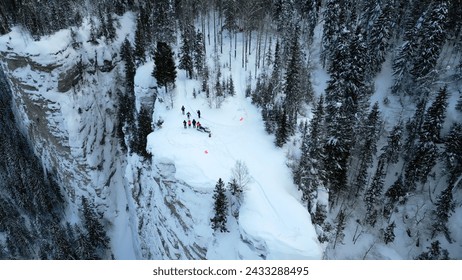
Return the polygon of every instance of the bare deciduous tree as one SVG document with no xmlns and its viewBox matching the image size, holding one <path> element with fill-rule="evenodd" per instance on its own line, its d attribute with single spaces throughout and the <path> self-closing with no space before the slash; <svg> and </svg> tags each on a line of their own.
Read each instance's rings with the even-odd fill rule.
<svg viewBox="0 0 462 280">
<path fill-rule="evenodd" d="M 249 173 L 248 167 L 246 165 L 243 161 L 237 160 L 234 167 L 232 170 L 232 179 L 234 179 L 237 185 L 241 192 L 245 189 L 252 180 L 252 178 Z"/>
</svg>

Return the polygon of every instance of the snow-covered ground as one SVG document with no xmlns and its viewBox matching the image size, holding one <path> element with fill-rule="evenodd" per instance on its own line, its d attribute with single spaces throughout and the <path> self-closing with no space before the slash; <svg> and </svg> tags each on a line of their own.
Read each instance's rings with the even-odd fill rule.
<svg viewBox="0 0 462 280">
<path fill-rule="evenodd" d="M 172 163 L 176 169 L 175 177 L 199 191 L 211 194 L 219 177 L 226 183 L 230 180 L 232 169 L 237 161 L 245 163 L 253 179 L 245 190 L 238 222 L 230 216 L 228 224 L 229 233 L 213 233 L 208 222 L 212 216 L 213 200 L 204 200 L 200 208 L 196 206 L 197 197 L 191 198 L 190 210 L 193 216 L 200 216 L 197 235 L 208 237 L 207 259 L 322 259 L 322 251 L 308 213 L 300 201 L 300 195 L 292 181 L 291 171 L 286 165 L 285 151 L 274 146 L 274 138 L 265 132 L 260 113 L 244 95 L 255 57 L 255 49 L 249 56 L 249 71 L 242 69 L 240 53 L 229 66 L 229 47 L 226 42 L 221 57 L 228 65 L 222 68 L 223 77 L 227 79 L 232 74 L 237 96 L 226 98 L 221 108 L 211 108 L 203 93 L 199 93 L 200 81 L 187 79 L 184 71 L 178 71 L 172 109 L 169 96 L 160 96 L 164 101 L 157 100 L 154 112 L 154 122 L 160 117 L 164 119 L 163 127 L 150 134 L 148 138 L 148 149 L 153 155 L 153 164 Z M 37 70 L 30 71 L 28 67 L 19 67 L 12 75 L 19 77 L 23 83 L 36 86 L 37 91 L 27 93 L 29 97 L 37 96 L 45 102 L 53 101 L 56 105 L 57 117 L 47 117 L 49 123 L 55 123 L 58 117 L 62 124 L 56 124 L 57 137 L 65 140 L 70 152 L 69 158 L 82 161 L 83 166 L 96 166 L 101 161 L 104 170 L 116 170 L 114 174 L 98 174 L 95 168 L 85 172 L 88 181 L 78 189 L 76 195 L 92 196 L 105 218 L 111 221 L 111 238 L 115 257 L 123 259 L 141 258 L 135 222 L 135 205 L 129 201 L 131 194 L 126 188 L 110 188 L 98 194 L 91 188 L 92 183 L 100 189 L 109 177 L 114 185 L 124 186 L 124 174 L 117 171 L 123 169 L 118 161 L 110 161 L 115 155 L 115 150 L 103 147 L 93 150 L 93 143 L 100 143 L 103 131 L 95 126 L 113 126 L 109 118 L 98 117 L 101 112 L 98 106 L 104 104 L 112 110 L 112 102 L 107 94 L 112 87 L 113 73 L 98 73 L 98 82 L 83 82 L 78 92 L 57 93 L 59 70 L 71 68 L 80 57 L 86 65 L 96 58 L 99 63 L 111 57 L 122 41 L 133 28 L 133 16 L 129 13 L 119 19 L 123 28 L 119 30 L 117 42 L 108 46 L 102 41 L 97 45 L 88 44 L 89 26 L 87 22 L 76 30 L 76 40 L 83 43 L 80 50 L 75 51 L 71 46 L 72 39 L 70 30 L 63 30 L 36 41 L 17 27 L 7 36 L 0 38 L 5 52 L 24 57 L 30 57 L 33 62 L 42 65 L 52 65 L 58 58 L 60 65 L 50 73 L 42 73 Z M 152 92 L 155 82 L 151 75 L 153 64 L 151 60 L 138 68 L 135 79 L 138 108 Z M 183 104 L 192 115 L 191 119 L 195 118 L 212 131 L 211 136 L 191 128 L 184 129 L 182 121 L 188 119 L 179 110 Z M 71 221 L 78 222 L 78 214 L 74 205 L 67 215 Z M 213 69 L 212 47 L 208 45 L 208 65 Z M 138 166 L 137 157 L 130 157 L 128 165 Z M 201 119 L 197 117 L 196 110 L 202 110 Z M 187 197 L 183 197 L 183 203 L 188 207 Z M 85 112 L 91 107 L 90 113 L 82 114 L 81 108 Z M 193 97 L 193 88 L 198 94 L 197 98 Z M 152 208 L 144 211 L 157 211 Z"/>
<path fill-rule="evenodd" d="M 321 259 L 322 253 L 309 214 L 301 204 L 296 188 L 292 182 L 290 170 L 285 164 L 286 159 L 283 151 L 275 147 L 273 143 L 274 139 L 265 132 L 260 114 L 245 96 L 239 84 L 236 96 L 227 98 L 220 109 L 211 109 L 201 93 L 196 99 L 192 95 L 193 89 L 199 90 L 199 84 L 195 81 L 186 79 L 182 70 L 178 78 L 175 91 L 174 107 L 170 109 L 169 102 L 157 103 L 155 110 L 155 120 L 161 117 L 165 121 L 162 127 L 148 136 L 148 149 L 154 155 L 153 162 L 173 162 L 176 167 L 176 177 L 199 189 L 207 188 L 212 190 L 220 177 L 226 182 L 230 180 L 232 168 L 238 160 L 246 164 L 253 179 L 245 191 L 244 199 L 239 218 L 239 231 L 265 244 L 269 254 L 266 258 L 277 259 Z M 209 249 L 208 258 L 233 258 L 243 253 L 239 251 L 239 246 L 234 246 L 237 239 L 226 237 L 227 234 L 219 234 L 220 238 L 216 245 L 227 250 Z M 183 128 L 183 121 L 187 119 L 186 115 L 182 115 L 181 106 L 185 106 L 187 112 L 191 112 L 191 118 L 211 129 L 211 136 L 192 128 Z M 138 70 L 137 75 L 150 75 L 151 67 L 143 67 Z M 204 201 L 204 208 L 198 211 L 210 211 L 213 201 Z M 197 115 L 196 110 L 201 110 L 201 119 Z M 239 235 L 236 231 L 229 235 Z M 230 244 L 220 244 L 226 241 Z"/>
</svg>

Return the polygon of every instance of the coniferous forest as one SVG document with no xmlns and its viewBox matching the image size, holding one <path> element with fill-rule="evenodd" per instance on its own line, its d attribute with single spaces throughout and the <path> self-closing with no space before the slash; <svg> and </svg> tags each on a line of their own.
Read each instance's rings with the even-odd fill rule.
<svg viewBox="0 0 462 280">
<path fill-rule="evenodd" d="M 157 92 L 171 98 L 162 101 L 173 107 L 175 83 L 180 72 L 202 85 L 197 92 L 209 100 L 210 107 L 219 108 L 226 98 L 236 95 L 234 78 L 221 74 L 239 54 L 241 67 L 249 74 L 245 87 L 247 100 L 259 109 L 266 133 L 274 137 L 274 148 L 287 150 L 286 164 L 290 169 L 302 203 L 309 214 L 326 259 L 345 258 L 342 248 L 366 246 L 365 253 L 354 257 L 360 259 L 382 257 L 371 253 L 375 247 L 404 246 L 408 254 L 399 257 L 411 259 L 462 259 L 462 77 L 462 0 L 217 0 L 102 0 L 98 1 L 70 0 L 2 0 L 0 7 L 0 35 L 7 34 L 19 26 L 36 40 L 64 29 L 74 30 L 88 19 L 91 27 L 90 40 L 93 44 L 112 44 L 116 39 L 122 14 L 133 13 L 135 20 L 134 40 L 125 39 L 118 50 L 117 63 L 124 65 L 120 86 L 112 95 L 117 108 L 114 134 L 124 154 L 135 153 L 148 162 L 154 156 L 146 152 L 147 136 L 162 125 L 162 119 L 152 125 L 152 106 L 136 106 L 134 82 L 137 68 L 148 61 L 155 61 L 150 77 L 157 81 Z M 11 106 L 12 94 L 2 73 L 0 88 L 0 259 L 111 259 L 107 222 L 92 201 L 83 196 L 76 199 L 80 205 L 79 222 L 67 222 L 63 213 L 68 202 L 55 172 L 42 164 L 39 157 L 32 156 L 30 145 L 15 122 Z M 227 201 L 226 182 L 217 178 L 214 194 L 214 213 L 210 220 L 214 231 L 227 233 L 225 209 L 234 203 Z M 82 63 L 77 71 L 90 73 L 94 66 Z M 113 66 L 109 64 L 97 71 L 111 71 Z M 370 242 L 360 245 L 365 235 Z M 323 78 L 326 87 L 319 87 Z M 72 47 L 79 48 L 77 39 Z"/>
</svg>

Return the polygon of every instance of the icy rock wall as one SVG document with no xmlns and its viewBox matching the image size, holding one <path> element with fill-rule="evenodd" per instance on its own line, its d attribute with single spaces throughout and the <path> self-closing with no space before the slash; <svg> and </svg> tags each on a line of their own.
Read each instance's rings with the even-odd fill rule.
<svg viewBox="0 0 462 280">
<path fill-rule="evenodd" d="M 208 209 L 204 209 L 205 202 L 211 200 L 211 194 L 208 190 L 200 191 L 190 186 L 186 183 L 175 177 L 175 163 L 163 163 L 154 161 L 152 168 L 150 163 L 143 163 L 135 156 L 128 159 L 134 163 L 127 165 L 126 178 L 131 178 L 129 183 L 133 200 L 133 204 L 138 222 L 137 227 L 140 237 L 140 246 L 142 258 L 147 259 L 205 259 L 207 245 L 210 240 L 210 236 L 208 224 Z"/>
<path fill-rule="evenodd" d="M 14 109 L 19 124 L 46 168 L 55 171 L 70 205 L 67 215 L 71 222 L 77 220 L 81 195 L 94 200 L 97 210 L 104 215 L 108 231 L 112 231 L 111 238 L 115 258 L 166 259 L 204 259 L 206 254 L 206 241 L 193 229 L 195 222 L 184 199 L 185 192 L 189 199 L 200 203 L 208 193 L 200 194 L 174 178 L 174 164 L 151 167 L 150 163 L 144 163 L 136 156 L 127 156 L 121 151 L 115 131 L 116 127 L 116 89 L 121 85 L 120 70 L 116 61 L 101 61 L 102 66 L 94 65 L 95 61 L 86 57 L 91 51 L 77 51 L 69 47 L 58 53 L 33 56 L 12 51 L 0 53 L 3 69 L 12 89 Z M 129 233 L 119 233 L 122 228 Z"/>
</svg>

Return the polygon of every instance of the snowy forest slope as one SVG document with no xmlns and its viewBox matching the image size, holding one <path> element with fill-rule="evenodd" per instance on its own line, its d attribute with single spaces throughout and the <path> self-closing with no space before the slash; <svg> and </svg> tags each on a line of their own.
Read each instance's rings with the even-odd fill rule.
<svg viewBox="0 0 462 280">
<path fill-rule="evenodd" d="M 13 107 L 20 128 L 28 138 L 44 169 L 53 174 L 64 198 L 65 216 L 57 216 L 58 227 L 68 228 L 62 240 L 79 239 L 88 251 L 64 251 L 62 258 L 146 258 L 318 258 L 321 248 L 326 259 L 462 259 L 462 44 L 462 2 L 457 0 L 425 1 L 380 0 L 368 1 L 327 0 L 323 1 L 275 0 L 240 1 L 184 0 L 139 1 L 133 0 L 101 1 L 9 1 L 0 7 L 1 60 L 12 93 Z M 196 117 L 195 110 L 202 109 L 204 125 L 212 129 L 212 137 L 182 126 L 181 104 Z M 288 224 L 300 222 L 301 234 L 291 224 L 285 233 L 294 238 L 275 238 L 281 225 L 264 204 L 264 194 L 279 214 L 292 217 Z M 5 258 L 42 258 L 45 254 L 3 248 Z M 245 184 L 236 181 L 233 165 L 240 162 L 252 180 Z M 258 231 L 251 213 L 266 214 Z M 204 200 L 209 201 L 207 211 L 195 211 L 194 207 Z M 10 231 L 3 229 L 0 244 L 7 244 Z M 288 197 L 277 206 L 271 197 Z M 273 192 L 273 185 L 285 191 L 284 196 Z M 302 251 L 291 250 L 304 242 L 308 242 Z M 3 195 L 18 203 L 8 190 Z"/>
</svg>

